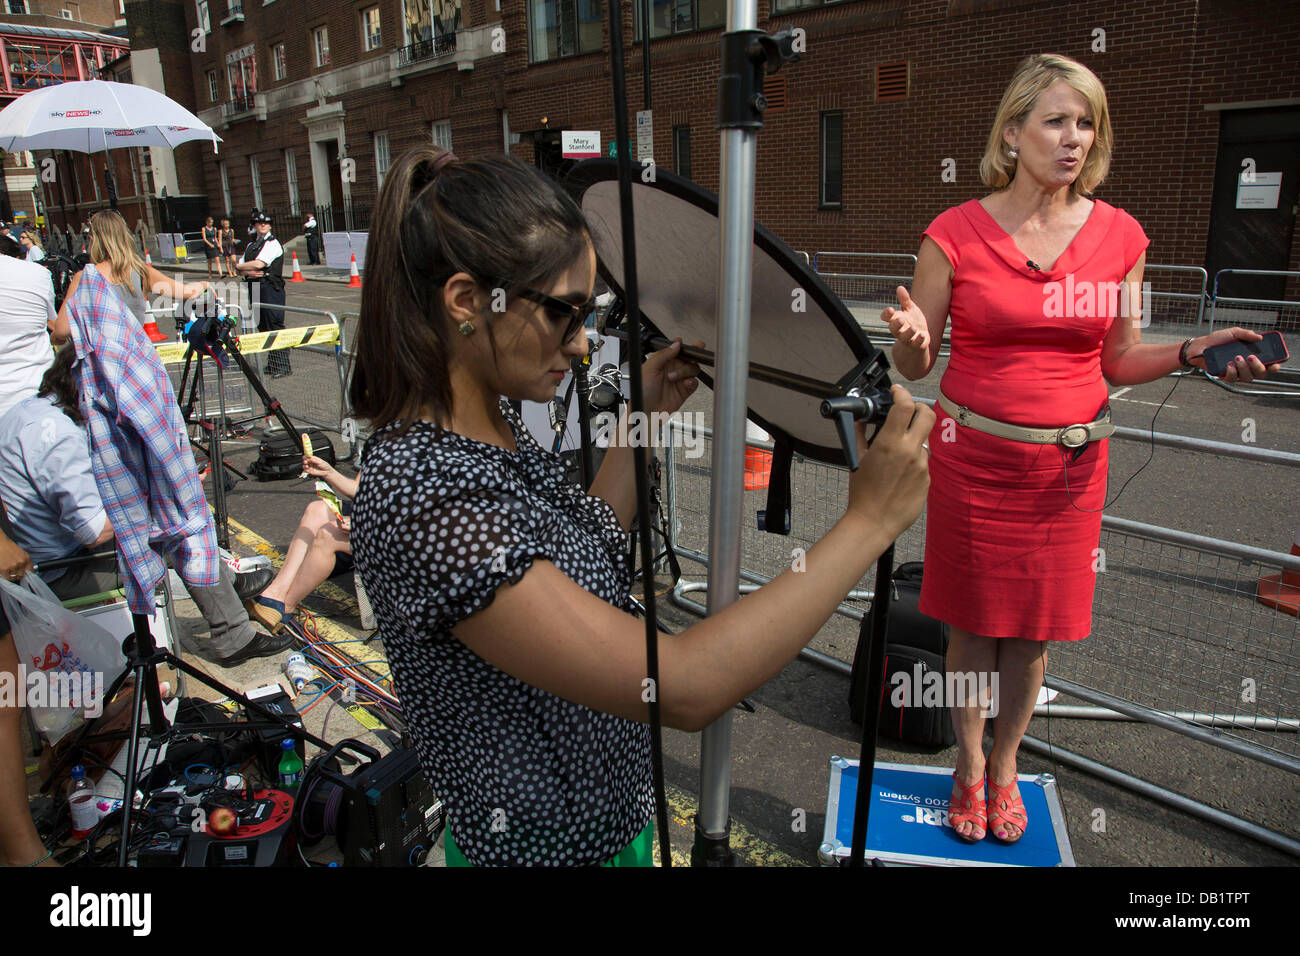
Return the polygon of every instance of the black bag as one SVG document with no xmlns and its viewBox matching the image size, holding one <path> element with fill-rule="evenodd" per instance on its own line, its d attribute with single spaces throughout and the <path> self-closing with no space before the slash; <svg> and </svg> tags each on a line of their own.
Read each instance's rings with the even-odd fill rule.
<svg viewBox="0 0 1300 956">
<path fill-rule="evenodd" d="M 249 472 L 260 481 L 282 480 L 298 478 L 302 473 L 302 456 L 296 437 L 285 433 L 281 433 L 260 442 L 258 458 L 250 465 Z M 336 460 L 332 441 L 325 433 L 316 428 L 307 428 L 304 433 L 310 438 L 313 456 L 333 465 Z"/>
<path fill-rule="evenodd" d="M 894 573 L 885 651 L 885 680 L 881 694 L 879 730 L 882 736 L 918 746 L 942 749 L 951 746 L 956 740 L 949 708 L 945 706 L 920 706 L 922 691 L 932 679 L 925 676 L 936 671 L 940 686 L 944 685 L 945 661 L 948 639 L 948 625 L 921 614 L 918 608 L 923 566 L 920 561 L 900 565 Z M 851 720 L 861 725 L 865 714 L 864 703 L 867 682 L 866 635 L 871 619 L 869 615 L 863 619 L 852 669 L 849 699 Z"/>
</svg>

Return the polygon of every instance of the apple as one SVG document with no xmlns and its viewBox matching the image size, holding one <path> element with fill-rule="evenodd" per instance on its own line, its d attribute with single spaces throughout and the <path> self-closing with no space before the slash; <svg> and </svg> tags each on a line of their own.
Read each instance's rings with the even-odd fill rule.
<svg viewBox="0 0 1300 956">
<path fill-rule="evenodd" d="M 210 812 L 208 819 L 209 829 L 213 835 L 220 837 L 233 835 L 238 826 L 238 816 L 233 810 L 227 807 L 219 807 Z"/>
</svg>

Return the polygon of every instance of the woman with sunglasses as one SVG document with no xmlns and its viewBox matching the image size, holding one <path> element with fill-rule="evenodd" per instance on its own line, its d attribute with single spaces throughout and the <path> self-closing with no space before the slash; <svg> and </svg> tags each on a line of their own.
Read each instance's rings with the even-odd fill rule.
<svg viewBox="0 0 1300 956">
<path fill-rule="evenodd" d="M 572 360 L 588 350 L 581 323 L 590 310 L 596 263 L 587 225 L 574 200 L 534 169 L 507 157 L 461 161 L 436 147 L 421 147 L 398 158 L 385 178 L 375 213 L 350 396 L 354 407 L 376 430 L 366 446 L 351 530 L 354 557 L 384 636 L 396 686 L 429 783 L 448 809 L 448 865 L 650 865 L 654 803 L 647 701 L 655 693 L 666 725 L 697 732 L 782 669 L 814 634 L 878 556 L 919 514 L 928 484 L 924 439 L 935 416 L 897 388 L 894 408 L 876 439 L 852 478 L 845 515 L 807 555 L 807 564 L 682 633 L 660 637 L 660 686 L 647 683 L 643 623 L 629 613 L 632 582 L 625 539 L 635 511 L 633 450 L 611 447 L 588 494 L 565 480 L 557 458 L 541 450 L 506 400 L 549 401 Z M 698 368 L 680 358 L 676 344 L 648 357 L 643 368 L 646 412 L 672 413 L 695 390 Z"/>
</svg>

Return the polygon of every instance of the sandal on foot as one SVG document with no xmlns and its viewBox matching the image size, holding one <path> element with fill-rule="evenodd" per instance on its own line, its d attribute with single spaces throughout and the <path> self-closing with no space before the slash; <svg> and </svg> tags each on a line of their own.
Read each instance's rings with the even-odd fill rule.
<svg viewBox="0 0 1300 956">
<path fill-rule="evenodd" d="M 277 635 L 284 630 L 284 620 L 287 615 L 284 603 L 280 601 L 262 596 L 258 596 L 247 602 L 246 607 L 249 617 L 260 624 L 273 635 Z"/>
<path fill-rule="evenodd" d="M 957 836 L 967 843 L 976 843 L 983 839 L 987 832 L 986 806 L 984 796 L 985 779 L 983 777 L 969 785 L 963 785 L 954 770 L 954 790 L 950 797 L 948 808 L 948 821 Z M 967 822 L 975 824 L 976 828 L 970 836 L 965 836 L 956 830 L 958 826 Z"/>
<path fill-rule="evenodd" d="M 1015 778 L 1005 787 L 998 787 L 990 776 L 987 782 L 989 792 L 988 811 L 989 832 L 1002 843 L 1012 844 L 1021 839 L 1027 829 L 1027 814 Z M 994 828 L 1007 825 L 1016 826 L 1021 832 L 1013 837 L 1000 837 Z M 1012 790 L 1016 791 L 1013 798 Z"/>
</svg>

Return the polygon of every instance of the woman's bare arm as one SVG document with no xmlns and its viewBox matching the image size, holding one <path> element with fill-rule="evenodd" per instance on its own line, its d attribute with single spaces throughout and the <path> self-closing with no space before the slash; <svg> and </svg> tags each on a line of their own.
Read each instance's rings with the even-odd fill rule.
<svg viewBox="0 0 1300 956">
<path fill-rule="evenodd" d="M 888 308 L 881 314 L 896 339 L 892 352 L 894 364 L 900 373 L 910 380 L 920 379 L 929 373 L 937 360 L 948 317 L 951 298 L 952 265 L 937 243 L 925 236 L 920 247 L 911 290 L 900 296 L 900 309 Z"/>
</svg>

